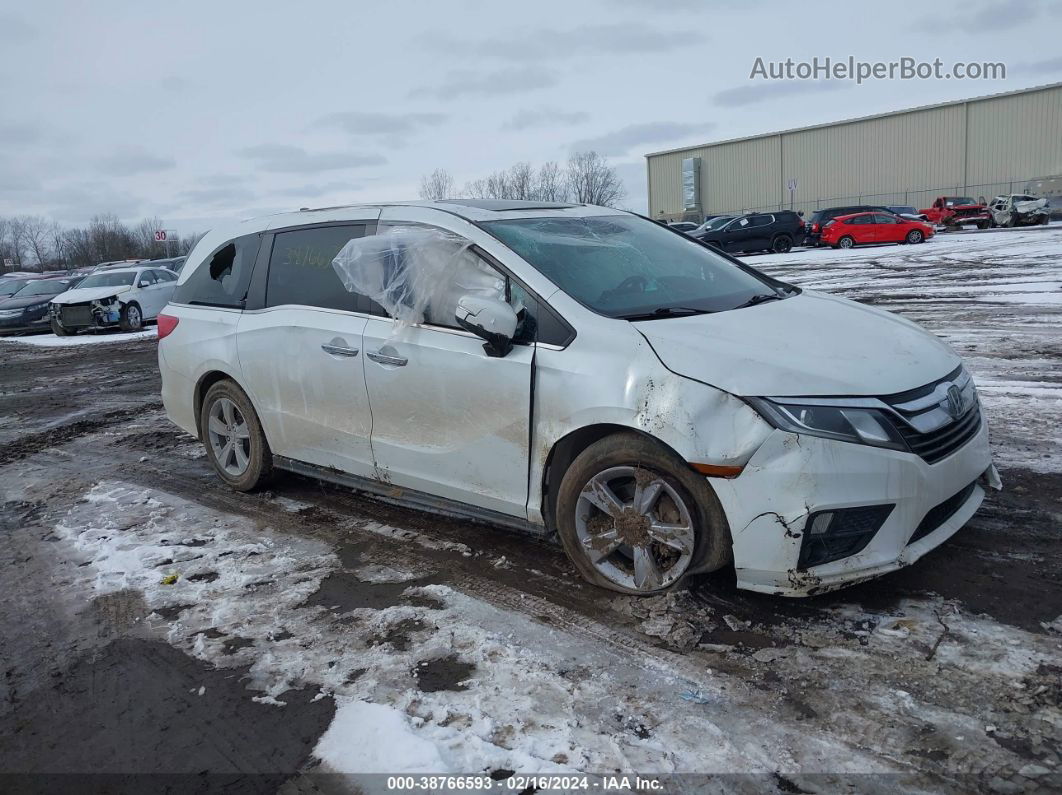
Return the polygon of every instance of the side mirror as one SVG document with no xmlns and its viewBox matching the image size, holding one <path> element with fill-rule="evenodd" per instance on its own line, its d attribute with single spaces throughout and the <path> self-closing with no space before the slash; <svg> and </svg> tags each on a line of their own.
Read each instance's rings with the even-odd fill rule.
<svg viewBox="0 0 1062 795">
<path fill-rule="evenodd" d="M 489 357 L 505 357 L 512 349 L 512 340 L 516 332 L 518 320 L 515 310 L 507 303 L 495 298 L 471 295 L 465 295 L 459 299 L 455 315 L 456 321 L 460 327 L 485 340 L 484 350 Z"/>
</svg>

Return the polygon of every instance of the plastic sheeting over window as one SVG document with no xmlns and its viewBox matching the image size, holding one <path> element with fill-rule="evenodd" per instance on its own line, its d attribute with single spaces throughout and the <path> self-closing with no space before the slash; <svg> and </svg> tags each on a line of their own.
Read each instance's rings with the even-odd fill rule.
<svg viewBox="0 0 1062 795">
<path fill-rule="evenodd" d="M 408 326 L 423 323 L 455 327 L 455 312 L 461 296 L 473 295 L 506 300 L 506 280 L 472 251 L 470 241 L 448 231 L 433 227 L 397 226 L 381 227 L 377 235 L 349 240 L 333 259 L 332 264 L 346 290 L 367 296 L 380 305 L 395 321 L 395 332 Z"/>
</svg>

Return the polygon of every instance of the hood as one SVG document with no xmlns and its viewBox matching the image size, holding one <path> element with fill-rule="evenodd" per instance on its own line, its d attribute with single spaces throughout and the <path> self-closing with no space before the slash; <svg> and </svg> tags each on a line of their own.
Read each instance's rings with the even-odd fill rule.
<svg viewBox="0 0 1062 795">
<path fill-rule="evenodd" d="M 1033 200 L 1025 201 L 1018 201 L 1014 203 L 1015 209 L 1020 213 L 1030 213 L 1046 207 L 1048 203 L 1045 197 Z"/>
<path fill-rule="evenodd" d="M 35 295 L 26 297 L 22 297 L 16 296 L 4 299 L 0 299 L 0 311 L 16 309 L 52 302 L 58 296 L 52 295 Z"/>
<path fill-rule="evenodd" d="M 868 396 L 887 395 L 919 387 L 946 375 L 960 364 L 959 356 L 937 337 L 896 315 L 845 299 L 806 290 L 795 297 L 722 313 L 639 322 L 635 324 L 668 369 L 740 396 Z"/>
<path fill-rule="evenodd" d="M 132 288 L 128 285 L 123 286 L 76 288 L 60 294 L 51 299 L 52 303 L 65 304 L 71 304 L 103 299 L 127 292 Z"/>
</svg>

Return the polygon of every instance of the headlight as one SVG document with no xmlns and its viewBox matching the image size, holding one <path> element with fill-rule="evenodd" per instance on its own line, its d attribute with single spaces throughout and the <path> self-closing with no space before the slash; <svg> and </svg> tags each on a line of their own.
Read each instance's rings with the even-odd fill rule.
<svg viewBox="0 0 1062 795">
<path fill-rule="evenodd" d="M 877 409 L 829 405 L 810 405 L 802 403 L 789 403 L 762 398 L 745 398 L 774 427 L 790 432 L 899 450 L 908 450 L 908 446 L 901 435 L 886 415 Z"/>
<path fill-rule="evenodd" d="M 19 316 L 23 313 L 23 309 L 13 309 L 11 310 L 0 310 L 0 318 L 11 318 Z"/>
</svg>

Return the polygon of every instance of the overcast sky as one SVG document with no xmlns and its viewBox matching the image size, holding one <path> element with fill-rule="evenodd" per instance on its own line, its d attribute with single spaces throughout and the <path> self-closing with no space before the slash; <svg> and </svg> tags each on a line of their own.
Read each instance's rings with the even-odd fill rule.
<svg viewBox="0 0 1062 795">
<path fill-rule="evenodd" d="M 617 167 L 626 184 L 628 208 L 646 211 L 645 152 L 1062 81 L 1062 4 L 973 0 L 937 13 L 933 4 L 771 2 L 714 4 L 700 0 L 544 0 L 523 4 L 469 0 L 380 2 L 179 2 L 16 3 L 2 0 L 0 12 L 0 215 L 43 214 L 72 225 L 107 210 L 129 220 L 156 215 L 180 231 L 202 231 L 218 219 L 349 202 L 416 198 L 421 175 L 442 166 L 461 184 L 518 161 L 565 160 L 572 149 L 596 148 Z M 1007 64 L 1007 80 L 764 83 L 748 78 L 756 56 L 773 61 L 850 56 L 863 60 L 1001 61 Z"/>
</svg>

